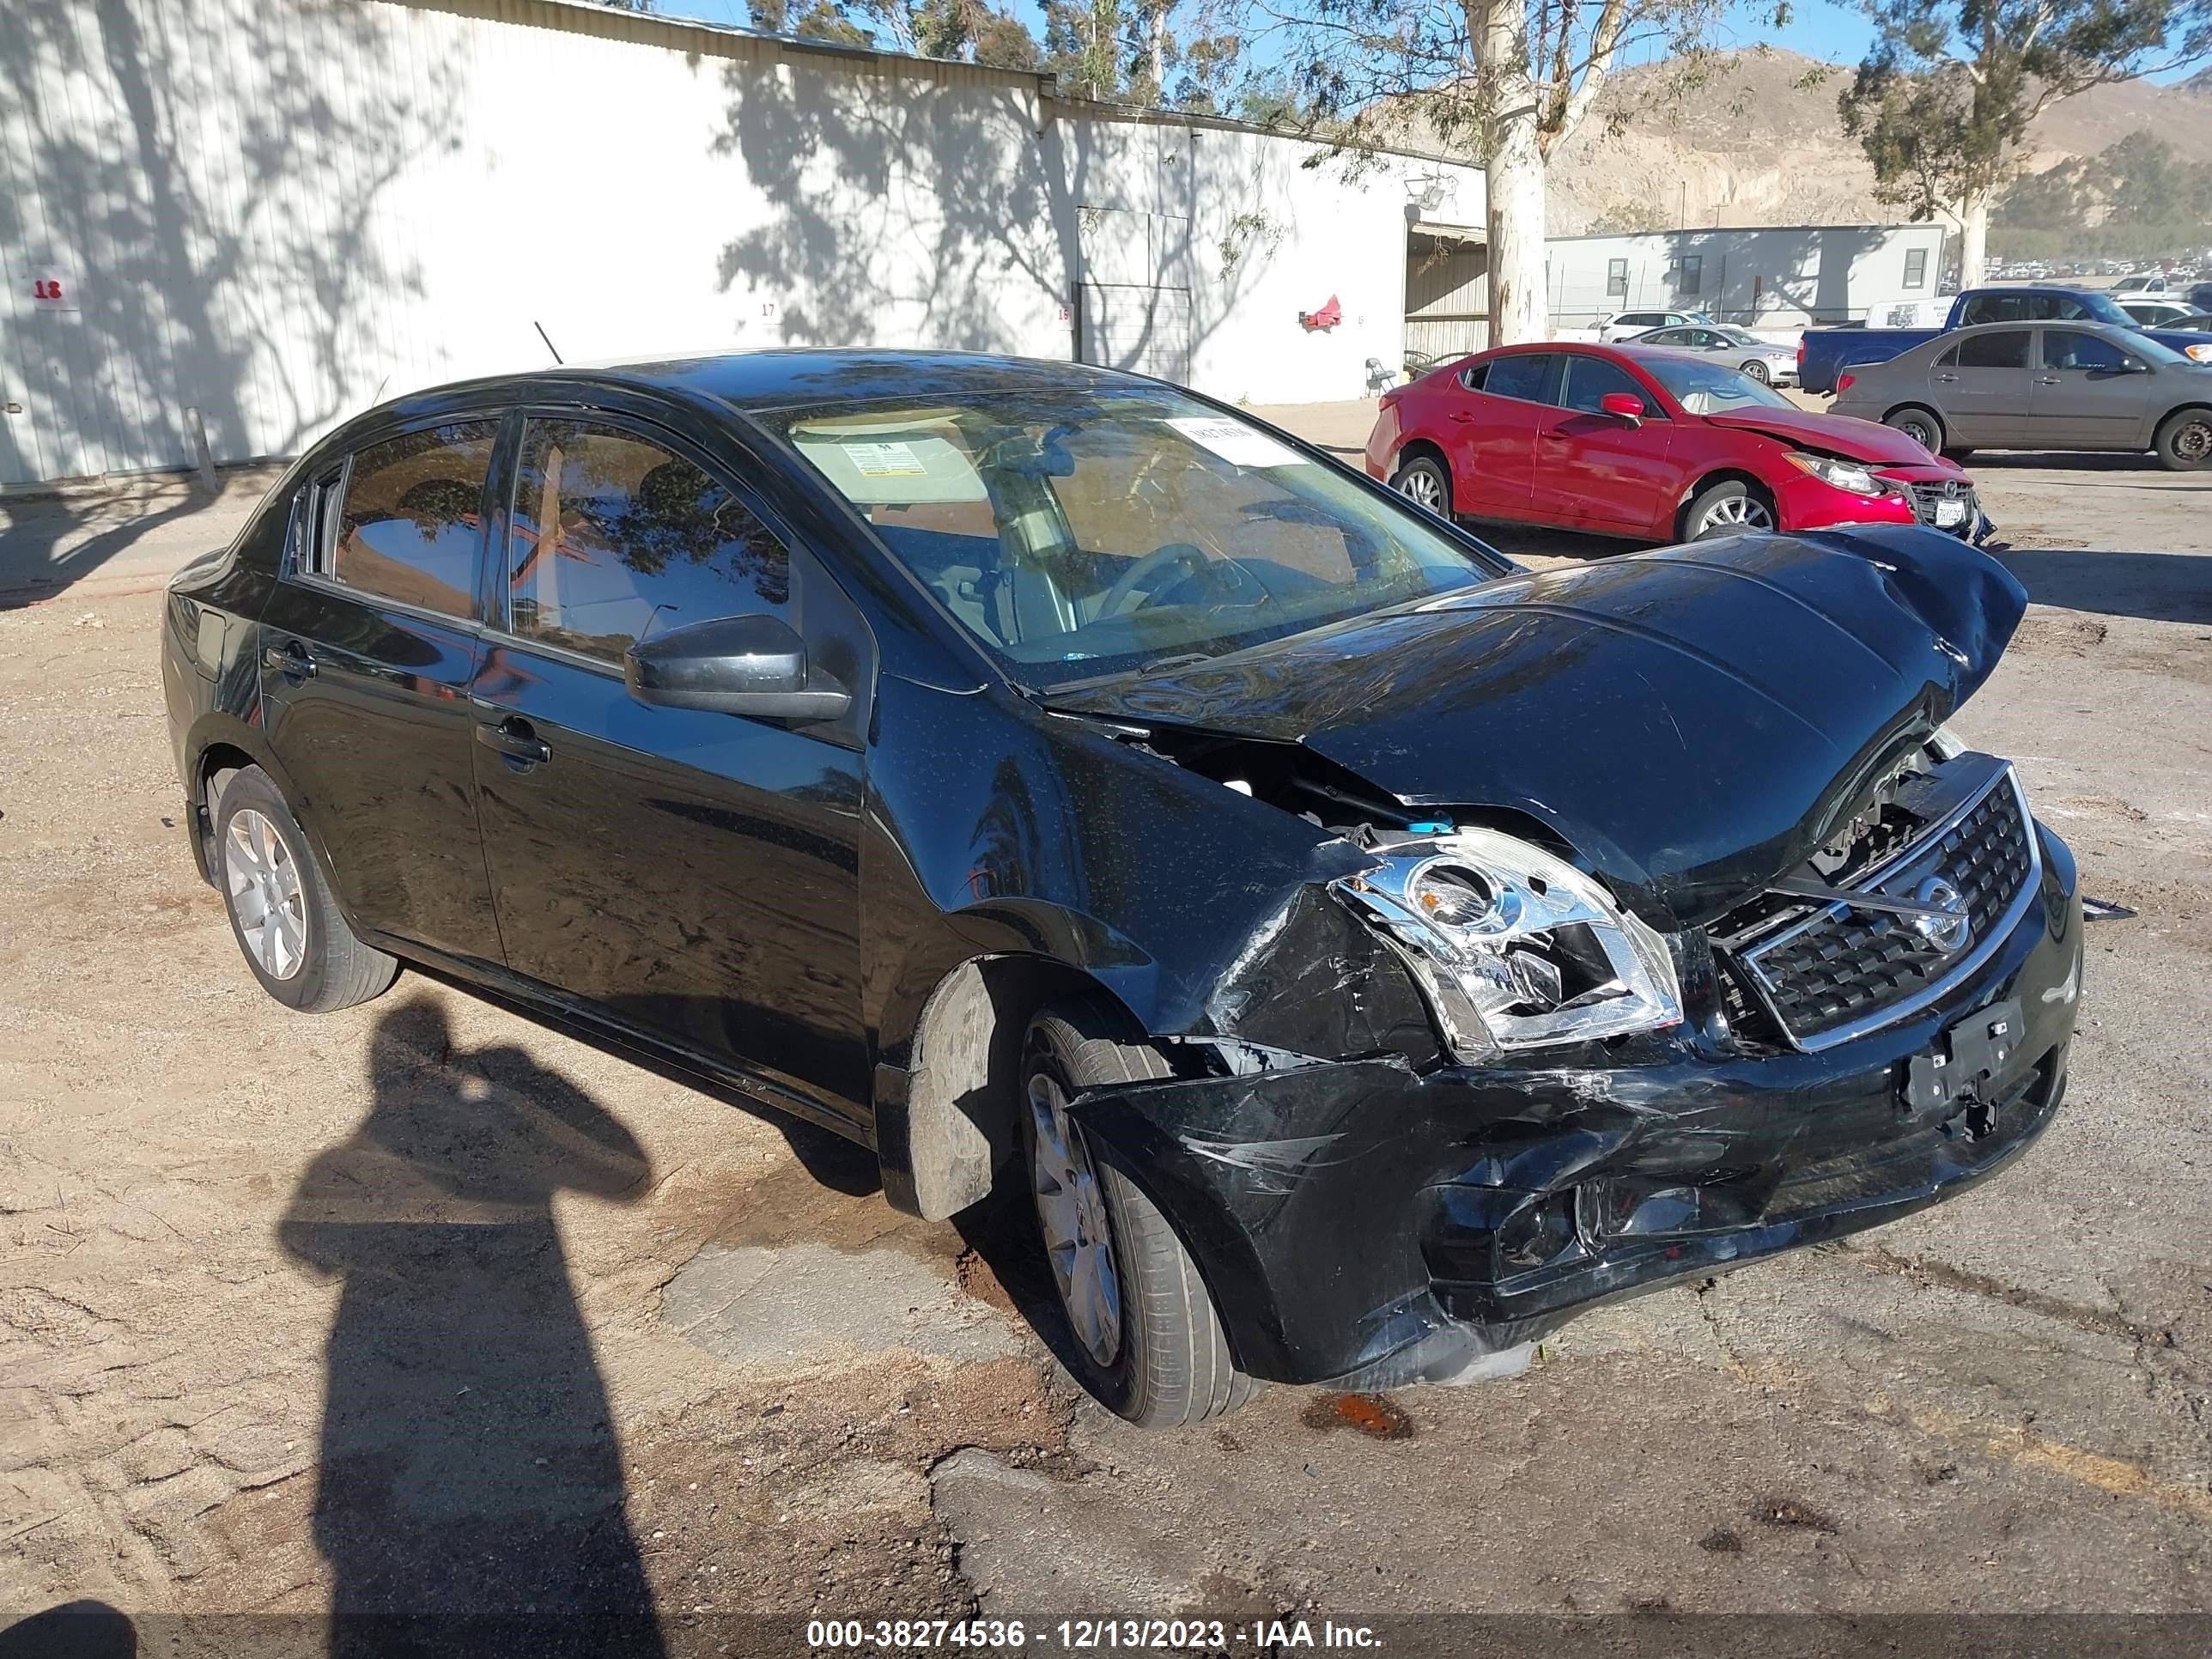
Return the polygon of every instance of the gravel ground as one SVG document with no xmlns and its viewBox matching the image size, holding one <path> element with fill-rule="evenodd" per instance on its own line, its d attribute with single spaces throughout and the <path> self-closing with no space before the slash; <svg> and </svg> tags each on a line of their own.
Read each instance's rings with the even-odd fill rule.
<svg viewBox="0 0 2212 1659">
<path fill-rule="evenodd" d="M 1593 1612 L 2207 1611 L 2212 1598 L 2212 476 L 2172 477 L 2128 462 L 2021 456 L 1973 466 L 2035 605 L 2004 665 L 1958 725 L 1976 744 L 2017 757 L 2037 806 L 2075 846 L 2089 892 L 2140 912 L 2095 926 L 2069 1103 L 2041 1145 L 2002 1180 L 1901 1224 L 1588 1316 L 1518 1380 L 1354 1403 L 1280 1389 L 1218 1427 L 1163 1437 L 1133 1432 L 1075 1395 L 1027 1323 L 1042 1288 L 1004 1231 L 915 1223 L 882 1202 L 868 1156 L 804 1126 L 767 1119 L 420 975 L 349 1013 L 307 1019 L 258 994 L 183 844 L 156 674 L 157 586 L 167 568 L 230 533 L 253 489 L 0 506 L 0 1623 L 77 1597 L 148 1614 L 533 1610 L 601 1632 L 594 1652 L 728 1646 L 724 1614 Z M 1320 441 L 1357 449 L 1366 405 L 1277 412 Z M 1611 546 L 1567 536 L 1498 536 L 1532 561 L 1601 556 Z"/>
</svg>

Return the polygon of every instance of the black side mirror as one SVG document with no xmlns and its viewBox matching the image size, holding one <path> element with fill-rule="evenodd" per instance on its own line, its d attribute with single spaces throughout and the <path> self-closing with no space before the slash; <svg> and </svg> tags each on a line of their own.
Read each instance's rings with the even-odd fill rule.
<svg viewBox="0 0 2212 1659">
<path fill-rule="evenodd" d="M 822 671 L 810 672 L 805 643 L 795 631 L 776 617 L 753 615 L 715 619 L 686 626 L 633 645 L 624 656 L 624 680 L 631 695 L 643 703 L 795 720 L 824 720 L 840 717 L 851 706 L 851 692 Z"/>
</svg>

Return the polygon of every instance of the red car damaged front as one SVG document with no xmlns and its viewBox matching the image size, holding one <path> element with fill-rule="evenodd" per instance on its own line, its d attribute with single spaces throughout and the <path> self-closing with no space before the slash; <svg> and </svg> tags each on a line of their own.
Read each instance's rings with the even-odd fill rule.
<svg viewBox="0 0 2212 1659">
<path fill-rule="evenodd" d="M 1457 517 L 1528 523 L 1662 543 L 1752 531 L 1806 531 L 1854 525 L 1920 524 L 1979 543 L 1991 530 L 1965 470 L 1901 434 L 1875 423 L 1806 410 L 1731 368 L 1638 349 L 1558 344 L 1504 348 L 1455 362 L 1385 398 L 1365 450 L 1365 470 L 1431 509 Z"/>
</svg>

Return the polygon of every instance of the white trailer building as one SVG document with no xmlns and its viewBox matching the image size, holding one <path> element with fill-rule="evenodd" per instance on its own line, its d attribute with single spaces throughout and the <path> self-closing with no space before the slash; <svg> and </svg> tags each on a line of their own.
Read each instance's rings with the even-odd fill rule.
<svg viewBox="0 0 2212 1659">
<path fill-rule="evenodd" d="M 821 46 L 552 0 L 11 0 L 0 33 L 0 485 L 187 465 L 200 428 L 218 463 L 296 453 L 337 422 L 379 399 L 441 380 L 548 363 L 539 330 L 570 361 L 731 347 L 850 343 L 988 349 L 1127 365 L 1249 402 L 1358 398 L 1369 389 L 1368 359 L 1395 367 L 1405 339 L 1409 260 L 1456 251 L 1449 304 L 1478 312 L 1483 189 L 1477 170 L 1396 153 L 1304 167 L 1316 147 L 1237 124 L 1066 101 L 1047 76 Z"/>
<path fill-rule="evenodd" d="M 1724 228 L 1551 238 L 1547 246 L 1547 284 L 1553 327 L 1565 333 L 1595 327 L 1603 318 L 1631 311 L 1702 311 L 1717 321 L 1775 330 L 1858 322 L 1881 326 L 1936 325 L 1949 303 L 1936 292 L 1945 243 L 1941 225 L 1923 224 Z"/>
</svg>

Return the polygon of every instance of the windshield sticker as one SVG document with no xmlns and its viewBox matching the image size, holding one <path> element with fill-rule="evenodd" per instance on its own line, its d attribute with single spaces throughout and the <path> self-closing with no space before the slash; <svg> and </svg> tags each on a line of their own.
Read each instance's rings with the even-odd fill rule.
<svg viewBox="0 0 2212 1659">
<path fill-rule="evenodd" d="M 1210 417 L 1168 417 L 1164 422 L 1188 440 L 1235 465 L 1251 467 L 1266 467 L 1304 464 L 1306 458 L 1269 436 L 1231 419 Z"/>
<path fill-rule="evenodd" d="M 927 470 L 909 444 L 897 441 L 848 442 L 841 447 L 861 476 L 872 477 L 927 477 Z"/>
</svg>

